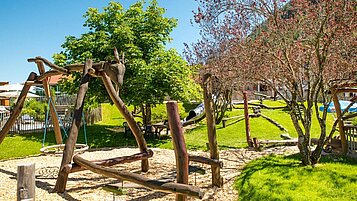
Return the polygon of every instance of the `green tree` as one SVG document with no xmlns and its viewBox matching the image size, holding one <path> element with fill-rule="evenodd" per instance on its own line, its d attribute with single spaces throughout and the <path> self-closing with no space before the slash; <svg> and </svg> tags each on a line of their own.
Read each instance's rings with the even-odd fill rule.
<svg viewBox="0 0 357 201">
<path fill-rule="evenodd" d="M 163 102 L 166 97 L 177 100 L 187 100 L 194 97 L 198 88 L 192 79 L 192 71 L 188 65 L 180 56 L 175 49 L 165 50 L 165 44 L 171 41 L 170 33 L 177 24 L 177 19 L 163 17 L 165 9 L 158 6 L 157 0 L 152 0 L 147 5 L 145 1 L 139 1 L 125 10 L 121 4 L 116 2 L 110 2 L 103 12 L 99 12 L 97 8 L 89 8 L 84 16 L 86 19 L 84 26 L 89 28 L 89 31 L 78 37 L 71 36 L 67 37 L 63 45 L 64 51 L 59 54 L 54 55 L 55 63 L 62 65 L 72 63 L 80 63 L 87 59 L 91 58 L 95 61 L 106 60 L 111 60 L 113 57 L 113 48 L 116 47 L 119 51 L 125 55 L 125 62 L 126 70 L 123 87 L 121 91 L 121 96 L 126 103 L 142 108 L 143 120 L 145 124 L 150 123 L 151 119 L 151 107 Z M 108 101 L 109 99 L 103 85 L 99 79 L 91 79 L 90 88 L 87 94 L 89 105 L 95 105 L 101 102 Z M 62 86 L 63 90 L 69 93 L 76 93 L 79 85 L 80 74 L 74 74 L 72 79 L 64 81 Z"/>
</svg>

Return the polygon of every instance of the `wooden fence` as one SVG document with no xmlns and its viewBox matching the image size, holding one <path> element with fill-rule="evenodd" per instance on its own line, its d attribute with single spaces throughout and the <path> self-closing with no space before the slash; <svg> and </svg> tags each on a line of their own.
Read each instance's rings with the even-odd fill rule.
<svg viewBox="0 0 357 201">
<path fill-rule="evenodd" d="M 357 154 L 357 126 L 351 126 L 349 125 L 344 127 L 345 131 L 346 138 L 348 147 L 350 153 L 355 154 Z"/>
<path fill-rule="evenodd" d="M 39 132 L 43 132 L 45 127 L 45 121 L 36 121 L 33 117 L 26 115 L 20 115 L 13 126 L 10 128 L 9 134 L 19 133 L 19 134 Z M 67 129 L 70 125 L 71 119 L 72 114 L 66 114 L 64 113 L 71 110 L 72 106 L 68 105 L 64 106 L 56 106 L 58 113 L 59 118 L 61 121 L 63 126 Z M 86 122 L 87 125 L 91 125 L 97 122 L 102 120 L 102 110 L 100 105 L 99 107 L 91 110 L 84 113 Z M 4 126 L 10 115 L 10 113 L 0 113 L 0 130 Z M 53 131 L 53 125 L 50 117 L 47 126 L 47 131 Z"/>
</svg>

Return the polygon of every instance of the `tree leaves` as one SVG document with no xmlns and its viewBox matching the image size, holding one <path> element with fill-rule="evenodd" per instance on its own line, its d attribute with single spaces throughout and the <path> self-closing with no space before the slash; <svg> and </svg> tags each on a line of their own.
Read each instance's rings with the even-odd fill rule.
<svg viewBox="0 0 357 201">
<path fill-rule="evenodd" d="M 124 52 L 126 61 L 126 71 L 122 93 L 122 97 L 127 103 L 137 105 L 146 104 L 150 104 L 154 105 L 162 102 L 168 96 L 176 100 L 183 100 L 194 99 L 197 95 L 196 91 L 198 88 L 191 78 L 192 72 L 190 68 L 187 64 L 174 49 L 168 50 L 165 49 L 165 44 L 171 40 L 170 34 L 177 23 L 176 19 L 164 17 L 165 9 L 159 7 L 157 1 L 153 0 L 147 6 L 144 1 L 139 1 L 125 10 L 121 4 L 117 2 L 110 2 L 108 6 L 104 8 L 104 13 L 95 8 L 89 8 L 84 16 L 86 19 L 84 26 L 89 28 L 88 32 L 82 34 L 80 37 L 68 36 L 62 46 L 65 50 L 59 54 L 54 55 L 55 63 L 59 64 L 82 63 L 89 58 L 95 61 L 108 60 L 113 60 L 113 48 L 116 47 L 120 54 Z M 91 105 L 97 102 L 109 101 L 109 99 L 100 80 L 91 79 L 88 94 Z M 75 93 L 80 79 L 80 74 L 73 74 L 71 79 L 63 82 L 63 89 L 69 93 Z"/>
</svg>

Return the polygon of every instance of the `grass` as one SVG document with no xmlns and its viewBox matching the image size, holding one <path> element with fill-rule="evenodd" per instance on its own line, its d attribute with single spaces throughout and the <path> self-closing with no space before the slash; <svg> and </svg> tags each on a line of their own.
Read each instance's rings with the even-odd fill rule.
<svg viewBox="0 0 357 201">
<path fill-rule="evenodd" d="M 118 147 L 137 146 L 134 136 L 124 136 L 124 131 L 122 127 L 125 120 L 114 105 L 106 104 L 102 104 L 103 117 L 103 121 L 91 126 L 87 127 L 88 144 L 91 148 L 112 147 Z M 39 151 L 42 146 L 43 133 L 36 133 L 34 134 L 28 134 L 8 136 L 0 146 L 0 160 L 9 158 L 26 156 L 40 153 Z M 225 129 L 221 124 L 217 125 L 217 138 L 220 149 L 237 148 L 246 147 L 245 127 L 244 120 L 239 122 L 235 120 L 229 120 Z M 250 119 L 251 129 L 251 136 L 256 137 L 260 140 L 269 139 L 280 139 L 280 135 L 285 131 L 280 131 L 277 127 L 261 117 Z M 207 128 L 204 120 L 196 127 L 186 131 L 185 138 L 188 149 L 194 149 L 207 150 L 206 144 L 208 141 L 207 132 Z M 283 109 L 273 110 L 262 109 L 261 112 L 277 121 L 286 128 L 292 137 L 297 137 L 296 133 L 290 118 L 288 111 Z M 170 136 L 164 135 L 160 140 L 158 139 L 147 138 L 148 147 L 154 147 L 172 149 L 172 144 Z M 154 118 L 158 121 L 163 121 L 166 117 L 166 109 L 164 103 L 154 108 L 152 112 Z M 180 114 L 182 119 L 187 116 L 189 110 L 197 105 L 179 104 Z M 226 115 L 228 117 L 243 115 L 243 109 L 235 109 L 232 111 L 228 111 Z M 53 132 L 48 132 L 45 146 L 55 144 L 55 141 Z M 312 136 L 317 138 L 319 129 L 315 118 L 312 128 Z M 264 104 L 272 106 L 282 105 L 282 102 L 264 101 Z M 80 131 L 77 143 L 84 143 L 84 138 L 83 131 Z M 328 115 L 328 125 L 332 124 L 333 119 L 332 115 Z M 129 107 L 130 111 L 134 107 Z M 140 117 L 135 119 L 140 121 Z"/>
<path fill-rule="evenodd" d="M 244 120 L 237 122 L 236 118 L 228 121 L 226 128 L 222 128 L 222 124 L 216 125 L 218 145 L 221 149 L 230 148 L 239 148 L 247 146 L 246 142 L 245 125 Z M 274 125 L 262 117 L 250 119 L 250 133 L 252 138 L 255 137 L 261 140 L 268 140 L 281 139 L 280 135 L 286 132 L 279 129 Z M 185 137 L 187 146 L 191 149 L 205 149 L 208 141 L 207 134 L 207 129 L 204 122 L 202 124 L 195 128 L 186 132 Z M 290 118 L 289 111 L 286 109 L 279 109 L 273 110 L 265 109 L 261 109 L 261 113 L 273 119 L 287 129 L 290 136 L 296 138 L 297 134 Z M 320 130 L 317 119 L 314 116 L 312 123 L 311 133 L 313 137 L 317 138 L 320 134 Z M 226 115 L 228 117 L 243 115 L 243 109 L 235 109 L 232 111 L 228 111 Z M 283 106 L 282 101 L 264 101 L 264 104 L 271 106 Z M 332 114 L 328 114 L 327 119 L 327 131 L 330 130 L 334 120 Z"/>
<path fill-rule="evenodd" d="M 315 167 L 310 166 L 306 167 L 300 165 L 299 157 L 295 155 L 285 157 L 274 155 L 255 160 L 246 165 L 241 174 L 235 182 L 235 188 L 239 193 L 239 200 L 273 200 L 278 201 L 283 200 L 298 201 L 329 200 L 333 201 L 354 200 L 357 196 L 357 161 L 349 158 L 327 157 L 322 158 L 322 162 Z"/>
</svg>

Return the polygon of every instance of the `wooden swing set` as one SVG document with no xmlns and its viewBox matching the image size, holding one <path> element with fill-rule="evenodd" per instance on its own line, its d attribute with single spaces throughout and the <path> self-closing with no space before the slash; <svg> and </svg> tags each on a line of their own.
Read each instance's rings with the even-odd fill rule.
<svg viewBox="0 0 357 201">
<path fill-rule="evenodd" d="M 357 101 L 357 97 L 353 97 L 350 99 L 351 103 L 342 111 L 338 95 L 342 93 L 357 93 L 357 82 L 352 82 L 354 83 L 349 83 L 336 85 L 330 89 L 332 96 L 332 100 L 334 104 L 336 115 L 336 120 L 335 125 L 337 122 L 338 126 L 339 136 L 341 143 L 341 153 L 345 155 L 348 154 L 355 156 L 357 155 L 357 127 L 355 126 L 345 125 L 344 121 L 352 118 L 357 117 L 357 113 L 347 114 L 350 107 Z M 329 140 L 331 140 L 332 136 L 328 136 Z"/>
<path fill-rule="evenodd" d="M 123 83 L 123 78 L 125 71 L 125 65 L 120 61 L 116 48 L 114 51 L 115 58 L 115 62 L 103 62 L 93 63 L 92 60 L 88 60 L 83 64 L 76 64 L 60 67 L 43 58 L 39 57 L 28 59 L 29 62 L 35 62 L 39 70 L 39 76 L 32 71 L 25 83 L 11 115 L 3 128 L 0 132 L 0 145 L 16 119 L 20 114 L 25 101 L 26 96 L 30 88 L 34 84 L 42 84 L 45 90 L 46 97 L 51 99 L 51 96 L 47 79 L 54 75 L 67 75 L 73 72 L 83 72 L 75 104 L 71 127 L 66 141 L 64 147 L 61 165 L 59 171 L 56 183 L 53 191 L 60 193 L 65 191 L 69 174 L 75 172 L 87 170 L 110 177 L 133 182 L 144 186 L 150 189 L 164 192 L 175 193 L 177 200 L 186 200 L 188 196 L 199 198 L 203 198 L 203 192 L 197 187 L 188 185 L 188 162 L 192 161 L 211 165 L 212 173 L 212 185 L 220 187 L 223 185 L 223 180 L 220 174 L 220 169 L 224 165 L 219 159 L 217 141 L 214 133 L 209 132 L 209 140 L 211 157 L 209 158 L 188 155 L 180 121 L 176 102 L 168 102 L 167 107 L 169 123 L 176 157 L 177 179 L 178 183 L 172 182 L 165 182 L 149 179 L 139 174 L 124 171 L 120 171 L 107 167 L 112 165 L 127 163 L 141 160 L 141 170 L 146 173 L 149 169 L 148 158 L 153 157 L 153 151 L 148 149 L 146 141 L 140 128 L 118 94 L 118 89 Z M 91 77 L 101 77 L 105 87 L 111 99 L 125 119 L 135 138 L 141 152 L 133 155 L 93 161 L 89 161 L 82 158 L 78 155 L 74 155 L 78 133 L 81 122 L 85 96 L 88 89 L 89 81 Z M 55 134 L 57 144 L 62 144 L 62 138 L 58 118 L 55 112 L 55 108 L 52 104 L 50 107 L 50 113 L 53 120 Z M 207 105 L 211 105 L 207 98 L 209 95 L 206 90 L 206 99 Z M 46 65 L 52 70 L 45 71 L 44 65 Z M 210 114 L 207 121 L 211 121 Z M 116 89 L 112 83 L 116 84 Z"/>
</svg>

